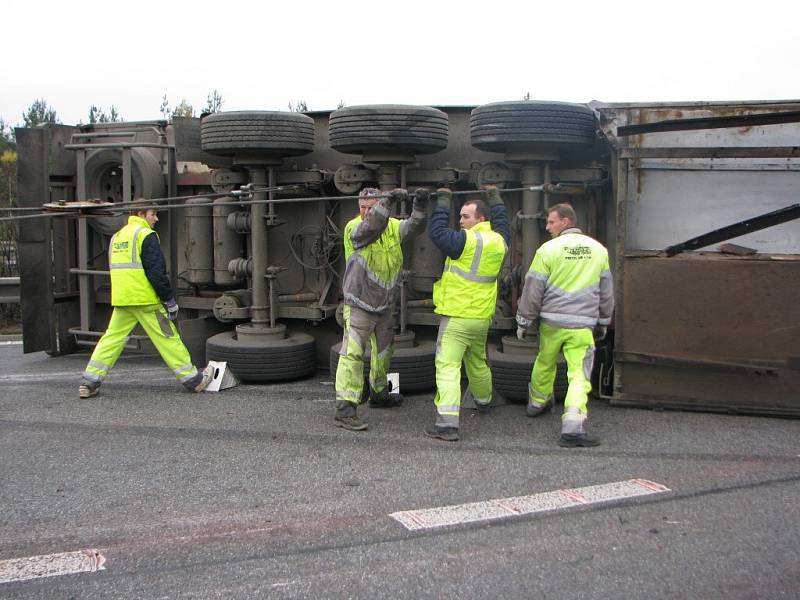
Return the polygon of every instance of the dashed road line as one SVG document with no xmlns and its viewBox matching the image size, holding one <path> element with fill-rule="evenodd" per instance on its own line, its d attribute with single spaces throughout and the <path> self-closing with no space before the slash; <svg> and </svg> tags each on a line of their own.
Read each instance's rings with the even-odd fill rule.
<svg viewBox="0 0 800 600">
<path fill-rule="evenodd" d="M 396 512 L 389 515 L 409 530 L 429 529 L 468 523 L 509 518 L 513 516 L 557 511 L 579 506 L 583 507 L 635 497 L 668 492 L 672 490 L 661 484 L 643 479 L 633 479 L 624 481 L 572 489 L 564 489 L 524 496 L 496 499 L 486 501 L 432 508 Z"/>
<path fill-rule="evenodd" d="M 20 558 L 0 561 L 0 584 L 56 576 L 86 572 L 93 572 L 104 570 L 105 557 L 96 550 L 83 550 L 77 551 Z"/>
</svg>

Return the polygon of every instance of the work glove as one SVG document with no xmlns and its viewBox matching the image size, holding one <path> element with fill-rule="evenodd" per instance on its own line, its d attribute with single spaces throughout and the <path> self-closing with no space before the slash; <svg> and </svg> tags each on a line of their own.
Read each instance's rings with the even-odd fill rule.
<svg viewBox="0 0 800 600">
<path fill-rule="evenodd" d="M 448 188 L 440 188 L 436 190 L 437 202 L 437 206 L 445 208 L 450 209 L 451 205 L 452 197 L 452 191 Z"/>
<path fill-rule="evenodd" d="M 430 194 L 426 189 L 422 188 L 418 188 L 414 194 L 413 206 L 413 210 L 417 210 L 421 212 L 425 213 L 427 212 L 428 202 Z"/>
<path fill-rule="evenodd" d="M 390 192 L 389 197 L 391 202 L 395 203 L 407 200 L 408 198 L 408 192 L 404 189 L 400 188 L 396 188 Z"/>
<path fill-rule="evenodd" d="M 525 341 L 527 330 L 527 328 L 522 326 L 518 326 L 517 329 L 517 339 L 520 341 Z"/>
<path fill-rule="evenodd" d="M 168 313 L 168 317 L 170 321 L 176 321 L 177 319 L 179 308 L 177 303 L 173 297 L 165 303 L 166 308 Z"/>
<path fill-rule="evenodd" d="M 603 325 L 596 324 L 593 330 L 593 337 L 596 342 L 602 341 L 606 337 L 607 331 L 607 326 Z"/>
<path fill-rule="evenodd" d="M 497 205 L 502 205 L 503 201 L 500 195 L 500 193 L 497 187 L 493 185 L 485 186 L 485 192 L 487 195 L 487 202 L 490 207 Z"/>
</svg>

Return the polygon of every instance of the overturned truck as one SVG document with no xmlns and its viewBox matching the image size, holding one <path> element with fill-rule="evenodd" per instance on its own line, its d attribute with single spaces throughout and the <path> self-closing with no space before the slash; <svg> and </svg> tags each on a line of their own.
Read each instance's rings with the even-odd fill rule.
<svg viewBox="0 0 800 600">
<path fill-rule="evenodd" d="M 70 353 L 97 343 L 110 315 L 110 292 L 106 251 L 110 235 L 123 224 L 125 205 L 139 198 L 158 199 L 164 210 L 157 228 L 181 309 L 180 331 L 196 362 L 224 359 L 244 381 L 267 382 L 306 377 L 319 368 L 336 368 L 341 330 L 342 229 L 357 212 L 356 196 L 362 187 L 448 188 L 467 193 L 489 183 L 499 186 L 512 219 L 512 243 L 498 281 L 498 301 L 487 350 L 496 390 L 510 401 L 525 401 L 536 342 L 519 342 L 513 334 L 517 298 L 535 250 L 546 240 L 546 207 L 567 200 L 577 209 L 580 228 L 609 247 L 616 282 L 617 308 L 612 335 L 596 349 L 594 392 L 614 404 L 731 411 L 795 416 L 800 414 L 800 309 L 795 301 L 800 279 L 800 222 L 789 220 L 755 232 L 746 225 L 728 230 L 736 245 L 702 248 L 723 238 L 702 238 L 702 234 L 777 210 L 793 205 L 800 189 L 800 102 L 649 104 L 621 104 L 515 101 L 468 107 L 373 105 L 304 114 L 266 111 L 221 112 L 194 119 L 18 129 L 20 206 L 49 209 L 47 216 L 18 221 L 24 352 Z M 436 316 L 431 296 L 445 260 L 424 232 L 405 242 L 392 369 L 399 372 L 404 391 L 425 391 L 433 388 Z M 563 364 L 556 380 L 556 397 L 566 392 L 566 373 Z M 129 346 L 147 347 L 147 337 L 134 331 Z M 470 195 L 454 196 L 453 226 L 460 204 Z M 411 211 L 410 205 L 395 208 L 401 218 Z M 701 235 L 695 245 L 680 243 Z"/>
</svg>

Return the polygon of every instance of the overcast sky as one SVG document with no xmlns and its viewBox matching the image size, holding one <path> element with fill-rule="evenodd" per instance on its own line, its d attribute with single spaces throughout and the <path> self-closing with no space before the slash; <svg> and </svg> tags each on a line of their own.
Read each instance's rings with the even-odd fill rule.
<svg viewBox="0 0 800 600">
<path fill-rule="evenodd" d="M 220 90 L 224 110 L 288 110 L 288 103 L 306 102 L 310 110 L 335 109 L 341 101 L 348 105 L 382 103 L 442 105 L 477 105 L 490 102 L 521 99 L 528 91 L 533 99 L 579 102 L 800 99 L 800 2 L 606 1 L 589 3 L 564 0 L 496 0 L 448 2 L 407 0 L 394 2 L 341 0 L 337 2 L 241 2 L 237 0 L 181 2 L 140 0 L 123 3 L 75 0 L 68 2 L 6 0 L 1 5 L 5 59 L 0 77 L 0 118 L 13 125 L 22 121 L 22 113 L 36 98 L 44 98 L 64 123 L 88 122 L 88 106 L 116 107 L 126 121 L 160 118 L 159 107 L 165 93 L 172 107 L 185 98 L 200 113 L 211 90 Z"/>
</svg>

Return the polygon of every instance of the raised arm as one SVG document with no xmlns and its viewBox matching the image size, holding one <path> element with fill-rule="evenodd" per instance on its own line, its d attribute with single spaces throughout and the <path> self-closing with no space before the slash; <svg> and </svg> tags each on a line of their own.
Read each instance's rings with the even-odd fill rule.
<svg viewBox="0 0 800 600">
<path fill-rule="evenodd" d="M 371 208 L 362 221 L 353 230 L 349 236 L 355 249 L 363 248 L 377 240 L 383 233 L 386 228 L 394 201 L 407 199 L 408 195 L 406 191 L 398 188 L 394 190 L 387 195 L 380 197 L 377 203 Z"/>
<path fill-rule="evenodd" d="M 495 186 L 486 186 L 487 202 L 490 209 L 490 218 L 492 229 L 496 232 L 502 235 L 508 248 L 510 244 L 510 235 L 509 220 L 507 210 L 498 190 Z"/>
<path fill-rule="evenodd" d="M 416 233 L 423 227 L 427 216 L 427 210 L 429 195 L 427 190 L 420 188 L 415 191 L 413 200 L 411 216 L 400 223 L 400 231 L 401 241 L 404 241 L 407 237 Z"/>
<path fill-rule="evenodd" d="M 437 205 L 431 216 L 429 226 L 429 236 L 433 243 L 446 255 L 452 259 L 457 259 L 463 251 L 466 241 L 466 233 L 461 230 L 454 230 L 449 228 L 452 193 L 448 188 L 439 188 L 437 192 Z"/>
</svg>

